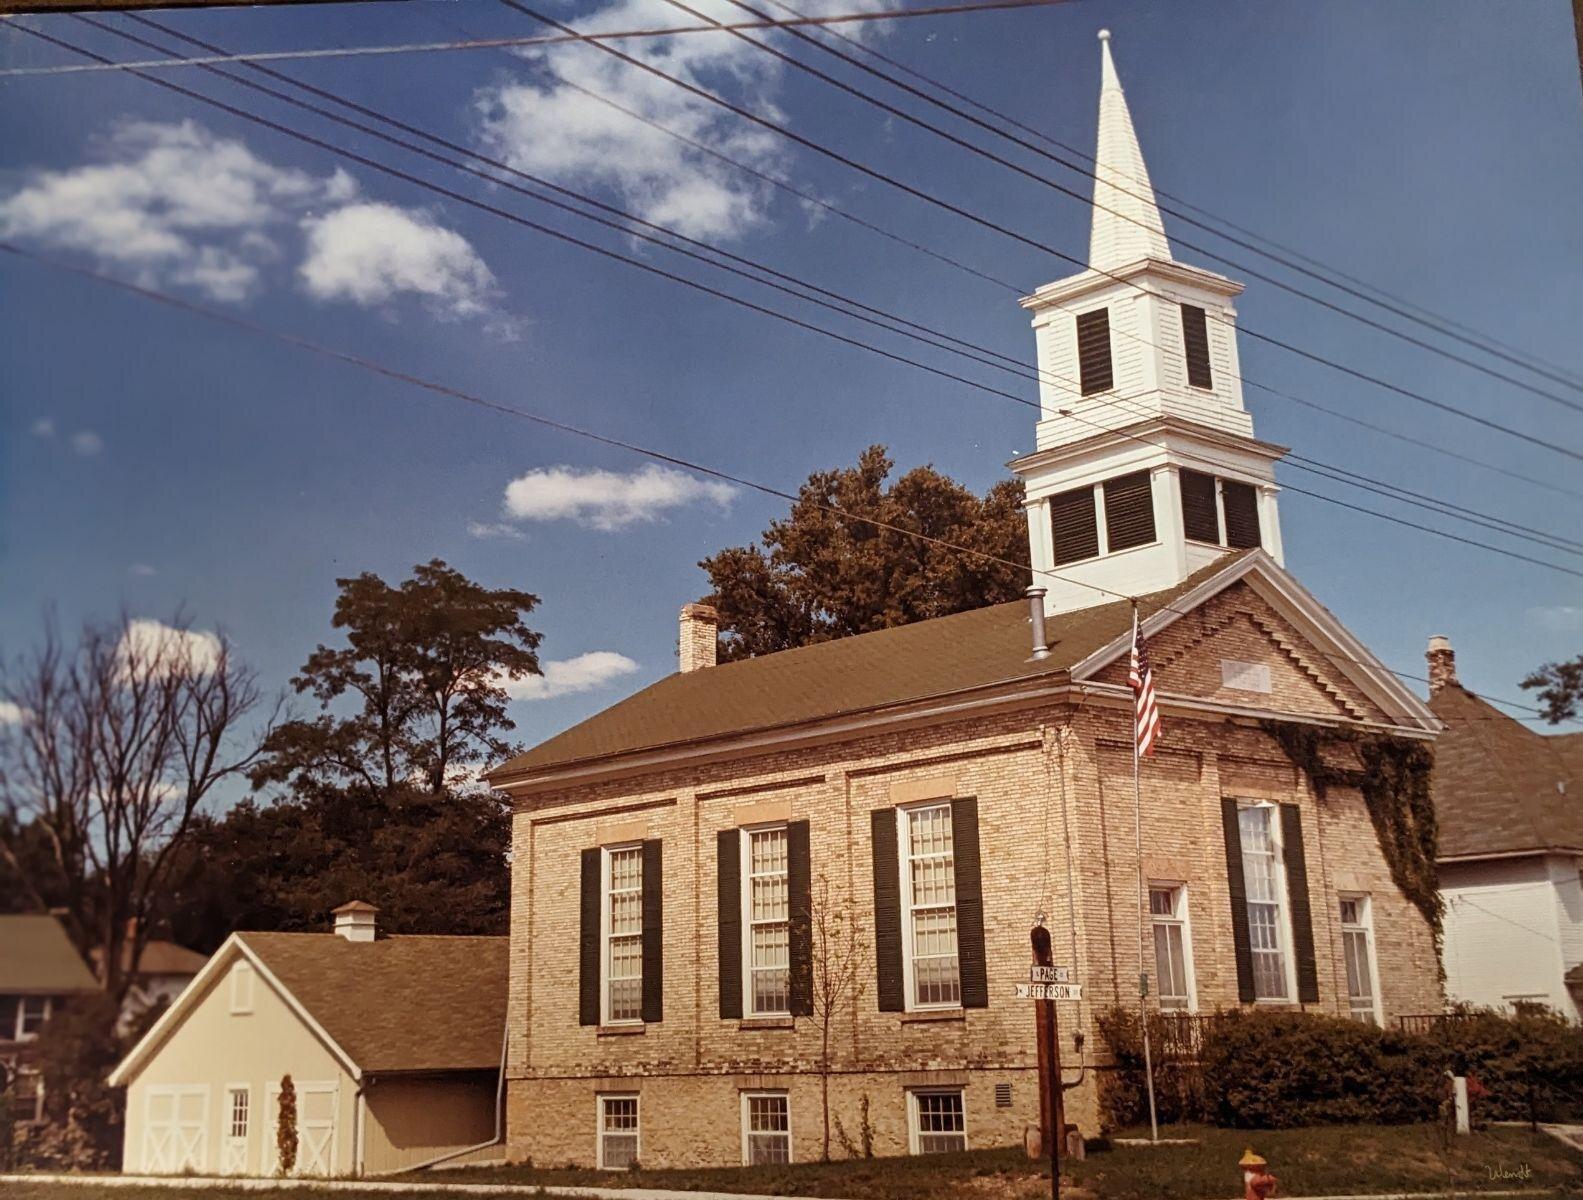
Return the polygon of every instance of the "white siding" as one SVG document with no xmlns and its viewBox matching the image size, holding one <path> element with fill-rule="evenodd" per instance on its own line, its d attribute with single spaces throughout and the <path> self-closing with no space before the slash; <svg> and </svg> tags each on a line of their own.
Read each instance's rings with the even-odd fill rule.
<svg viewBox="0 0 1583 1200">
<path fill-rule="evenodd" d="M 1562 979 L 1568 967 L 1583 960 L 1583 904 L 1576 861 L 1569 857 L 1526 857 L 1441 865 L 1441 893 L 1446 905 L 1444 955 L 1448 998 L 1480 1006 L 1509 1007 L 1514 998 L 1532 998 L 1577 1021 L 1580 1009 Z"/>
</svg>

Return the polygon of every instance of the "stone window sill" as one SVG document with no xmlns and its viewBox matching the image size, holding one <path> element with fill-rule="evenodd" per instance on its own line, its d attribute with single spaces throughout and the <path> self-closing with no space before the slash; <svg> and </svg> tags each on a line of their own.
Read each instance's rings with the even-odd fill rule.
<svg viewBox="0 0 1583 1200">
<path fill-rule="evenodd" d="M 789 1016 L 783 1017 L 754 1017 L 741 1019 L 738 1027 L 739 1031 L 770 1030 L 791 1030 L 795 1028 L 795 1019 Z"/>
<path fill-rule="evenodd" d="M 610 1025 L 602 1025 L 597 1028 L 597 1036 L 601 1038 L 610 1037 L 619 1037 L 641 1035 L 646 1034 L 646 1025 L 641 1023 Z"/>
<path fill-rule="evenodd" d="M 965 1010 L 961 1008 L 950 1009 L 924 1010 L 902 1013 L 898 1019 L 902 1024 L 941 1022 L 965 1022 Z"/>
</svg>

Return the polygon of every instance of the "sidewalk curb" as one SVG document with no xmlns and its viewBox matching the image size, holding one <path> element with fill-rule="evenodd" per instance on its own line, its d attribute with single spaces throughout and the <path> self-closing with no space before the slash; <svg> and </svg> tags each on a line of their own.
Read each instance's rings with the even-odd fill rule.
<svg viewBox="0 0 1583 1200">
<path fill-rule="evenodd" d="M 204 1191 L 215 1189 L 262 1192 L 308 1190 L 357 1192 L 394 1195 L 439 1194 L 498 1196 L 575 1197 L 584 1200 L 820 1200 L 815 1197 L 787 1197 L 735 1192 L 641 1188 L 615 1188 L 544 1184 L 428 1182 L 295 1178 L 284 1179 L 235 1176 L 186 1176 L 82 1175 L 58 1173 L 0 1174 L 0 1185 L 29 1183 L 104 1187 L 108 1189 L 144 1187 Z"/>
</svg>

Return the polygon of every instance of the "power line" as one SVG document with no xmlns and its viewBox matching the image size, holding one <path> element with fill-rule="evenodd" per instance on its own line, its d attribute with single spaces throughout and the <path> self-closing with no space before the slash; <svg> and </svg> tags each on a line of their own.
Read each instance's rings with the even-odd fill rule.
<svg viewBox="0 0 1583 1200">
<path fill-rule="evenodd" d="M 72 64 L 0 69 L 0 77 L 45 76 L 169 68 L 237 62 L 330 59 L 533 46 L 609 40 L 648 39 L 698 33 L 716 33 L 724 29 L 766 29 L 830 25 L 1050 6 L 1071 0 L 983 0 L 979 2 L 815 16 L 798 15 L 792 19 L 776 19 L 762 16 L 751 21 L 681 27 L 643 28 L 554 36 L 478 39 L 457 41 L 220 54 L 202 58 L 166 58 L 98 64 Z M 0 14 L 0 20 L 12 17 Z"/>
<path fill-rule="evenodd" d="M 499 402 L 290 333 L 87 268 L 34 252 L 0 239 L 0 251 L 26 261 L 93 281 L 153 302 L 322 356 L 429 392 L 638 455 L 794 503 L 808 503 L 826 513 L 989 562 L 1079 586 L 1122 602 L 1141 598 L 977 549 L 833 506 L 725 470 Z M 1374 669 L 1379 666 L 1399 678 L 1425 681 L 1420 677 L 1314 647 L 1317 653 L 1331 661 Z M 1542 711 L 1519 702 L 1468 692 L 1493 704 Z M 1503 716 L 1464 718 L 1446 724 L 1514 719 Z M 1185 617 L 1189 611 L 1162 604 L 1158 610 Z M 1416 721 L 1401 714 L 1385 713 L 1388 718 L 1401 721 Z"/>
<path fill-rule="evenodd" d="M 1093 270 L 1148 295 L 1147 291 L 1132 281 L 1093 267 L 1043 242 L 1027 236 L 861 162 L 689 82 L 605 43 L 590 43 L 596 48 L 785 138 L 936 207 L 1087 270 Z M 1333 361 L 1283 341 L 1245 328 L 1247 334 L 1405 397 L 1582 463 L 1583 452 L 1559 445 L 1440 400 Z M 536 11 L 518 0 L 499 0 L 505 6 L 555 28 L 575 32 L 561 22 Z"/>
<path fill-rule="evenodd" d="M 849 345 L 869 351 L 890 359 L 907 364 L 954 381 L 1034 407 L 1039 407 L 1036 403 L 1028 401 L 1014 393 L 1006 392 L 925 363 L 875 346 L 871 344 L 802 320 L 779 311 L 752 302 L 664 270 L 651 265 L 582 240 L 549 228 L 510 212 L 476 200 L 470 197 L 425 180 L 411 174 L 378 161 L 323 141 L 305 133 L 246 110 L 237 108 L 224 102 L 208 97 L 167 80 L 134 71 L 133 75 L 166 89 L 175 91 L 188 97 L 221 109 L 232 114 L 295 138 L 363 164 L 406 181 L 490 213 L 497 215 L 540 232 L 544 232 L 585 249 L 589 249 L 608 257 L 634 265 L 668 279 L 743 306 L 753 311 L 779 319 L 809 331 L 821 333 Z M 391 136 L 349 120 L 260 84 L 239 78 L 217 67 L 205 66 L 203 70 L 269 95 L 284 102 L 317 114 L 370 135 L 399 146 L 441 163 L 480 177 L 524 194 L 541 201 L 583 217 L 617 229 L 624 233 L 634 234 L 652 241 L 656 240 L 651 237 L 587 214 L 545 197 L 537 196 L 533 193 L 495 179 L 491 176 L 423 149 L 402 141 Z M 1450 540 L 1491 551 L 1514 559 L 1548 567 L 1559 572 L 1583 577 L 1583 572 L 1574 571 L 1561 565 L 1504 548 L 1419 523 L 1341 500 L 1321 493 L 1288 484 L 1288 489 L 1297 493 L 1307 495 L 1352 511 L 1375 516 L 1384 520 Z M 77 21 L 104 32 L 108 32 L 145 46 L 151 46 L 162 51 L 164 48 L 124 31 L 105 26 L 88 17 L 78 16 Z M 1110 429 L 1109 427 L 1077 417 L 1063 409 L 1063 414 L 1090 426 L 1100 432 L 1115 433 L 1146 445 L 1158 448 L 1160 444 L 1134 434 Z M 81 53 L 90 55 L 94 53 L 74 46 L 72 43 L 66 42 L 25 26 L 18 27 L 54 43 Z M 252 64 L 250 69 L 294 83 L 290 78 L 263 66 Z M 410 126 L 406 126 L 392 118 L 382 118 L 393 124 L 440 142 L 444 141 Z M 373 110 L 365 109 L 350 101 L 338 100 L 339 102 L 377 116 L 382 116 Z M 737 274 L 745 274 L 727 265 L 713 262 L 707 259 L 702 259 L 710 265 L 732 271 Z M 701 257 L 689 251 L 660 242 L 669 249 L 696 258 Z M 782 291 L 789 290 L 775 283 L 746 276 L 756 282 L 774 287 Z M 880 324 L 860 314 L 847 313 L 840 309 L 835 309 L 844 315 L 855 316 L 872 324 Z M 164 27 L 146 18 L 134 18 L 143 24 L 159 29 Z M 905 330 L 898 330 L 882 324 L 879 326 L 891 332 L 916 337 Z M 295 85 L 310 91 L 315 91 L 322 95 L 330 95 L 317 88 L 298 83 Z M 494 164 L 511 173 L 523 174 L 501 162 Z M 828 308 L 832 306 L 814 298 L 805 296 L 798 296 L 798 298 L 822 304 Z M 715 251 L 724 255 L 737 258 L 741 262 L 751 263 L 751 260 L 746 260 L 723 251 Z M 177 35 L 194 44 L 207 45 L 185 35 Z M 596 201 L 589 202 L 611 211 L 620 211 Z M 567 194 L 576 195 L 568 190 L 552 184 L 555 189 Z M 1445 515 L 1455 515 L 1436 508 L 1430 510 Z M 773 269 L 763 267 L 758 264 L 750 264 L 766 271 Z M 1557 548 L 1546 542 L 1540 542 L 1550 548 Z M 1213 468 L 1215 463 L 1203 463 Z M 781 275 L 784 278 L 791 279 L 795 277 Z M 881 310 L 869 309 L 874 313 Z M 845 302 L 856 303 L 843 298 Z M 928 328 L 921 326 L 915 326 L 915 328 Z M 830 295 L 838 295 L 835 293 L 826 293 Z M 1189 454 L 1188 459 L 1193 460 Z M 1380 489 L 1367 489 L 1377 491 Z M 690 241 L 694 239 L 682 239 Z M 993 366 L 998 364 L 989 363 Z M 672 235 L 679 237 L 683 235 Z M 789 294 L 798 295 L 793 292 Z M 1447 502 L 1436 502 L 1443 504 Z M 700 245 L 704 243 L 694 243 Z"/>
<path fill-rule="evenodd" d="M 1158 204 L 1161 209 L 1176 218 L 1212 234 L 1234 245 L 1244 248 L 1356 298 L 1430 329 L 1440 334 L 1559 383 L 1574 390 L 1583 390 L 1583 381 L 1546 371 L 1533 365 L 1532 356 L 1519 356 L 1519 352 L 1508 353 L 1503 349 L 1469 337 L 1446 327 L 1442 319 L 1417 315 L 1406 302 L 1390 302 L 1395 299 L 1368 284 L 1353 280 L 1315 260 L 1215 216 L 1196 206 L 1184 204 L 1186 208 L 1203 214 L 1209 220 L 1201 220 L 1166 204 Z M 921 92 L 883 73 L 869 68 L 811 36 L 796 34 L 798 38 L 930 103 L 1020 146 L 1098 182 L 1093 169 L 1076 164 L 1058 155 L 1054 155 Z M 919 72 L 906 67 L 836 30 L 829 30 L 830 36 L 902 71 L 957 99 L 1039 139 L 1097 165 L 1097 161 L 1090 155 L 1039 133 L 993 109 L 972 100 Z M 1498 378 L 1533 391 L 1530 385 L 1451 354 L 1438 347 L 1414 341 L 1418 345 Z M 1210 223 L 1215 222 L 1276 248 L 1267 251 Z M 1583 407 L 1541 391 L 1536 393 L 1583 412 Z M 1106 184 L 1136 199 L 1145 198 L 1107 179 Z M 779 0 L 766 0 L 776 8 L 793 14 L 797 11 Z M 1143 181 L 1124 172 L 1112 172 L 1142 187 Z M 1170 193 L 1150 187 L 1156 197 L 1177 200 Z M 1359 288 L 1368 288 L 1386 295 L 1386 300 L 1379 300 Z M 739 8 L 751 13 L 758 13 L 740 0 L 730 0 Z M 1220 258 L 1221 262 L 1239 269 L 1246 269 L 1228 259 Z M 1187 247 L 1209 255 L 1208 250 L 1183 242 Z M 1344 280 L 1340 284 L 1323 273 L 1327 271 Z M 1324 302 L 1288 287 L 1297 294 L 1320 303 Z M 1127 214 L 1115 213 L 1125 219 L 1136 221 Z M 1386 329 L 1397 336 L 1406 337 L 1398 331 Z M 1277 281 L 1267 280 L 1279 286 L 1287 287 Z M 1348 313 L 1357 319 L 1367 321 L 1363 317 Z"/>
</svg>

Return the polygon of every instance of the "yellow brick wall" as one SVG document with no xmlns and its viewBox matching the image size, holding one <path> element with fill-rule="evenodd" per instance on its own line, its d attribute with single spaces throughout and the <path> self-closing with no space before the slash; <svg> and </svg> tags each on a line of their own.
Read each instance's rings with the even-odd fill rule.
<svg viewBox="0 0 1583 1200">
<path fill-rule="evenodd" d="M 549 1164 L 594 1162 L 596 1093 L 635 1090 L 642 1094 L 642 1160 L 649 1166 L 740 1162 L 740 1093 L 769 1075 L 789 1089 L 796 1158 L 818 1156 L 819 1028 L 811 1017 L 768 1030 L 717 1015 L 716 832 L 766 811 L 809 822 L 813 876 L 828 879 L 834 901 L 861 921 L 861 993 L 833 1023 L 831 1104 L 855 1137 L 859 1097 L 869 1094 L 879 1153 L 906 1152 L 905 1088 L 932 1080 L 966 1079 L 968 1136 L 973 1145 L 1013 1144 L 1038 1114 L 1032 1004 L 1010 996 L 1030 960 L 1028 932 L 1036 913 L 1045 914 L 1058 962 L 1072 966 L 1086 990 L 1083 1003 L 1061 1003 L 1063 1060 L 1076 1067 L 1072 1032 L 1083 1030 L 1091 1056 L 1101 1048 L 1093 1016 L 1115 1002 L 1135 1003 L 1141 927 L 1128 703 L 1098 694 L 1075 704 L 1030 705 L 1019 710 L 532 796 L 521 804 L 514 822 L 509 1139 L 511 1156 Z M 1144 763 L 1141 785 L 1145 874 L 1187 884 L 1198 1006 L 1205 1011 L 1238 1004 L 1220 804 L 1225 795 L 1294 802 L 1302 809 L 1322 1011 L 1346 1010 L 1335 897 L 1338 889 L 1372 892 L 1385 1017 L 1439 1009 L 1440 991 L 1429 929 L 1393 886 L 1362 800 L 1343 789 L 1320 802 L 1278 746 L 1249 722 L 1167 713 L 1161 752 Z M 935 1019 L 877 1011 L 873 966 L 871 811 L 935 793 L 978 797 L 990 1006 Z M 579 857 L 587 847 L 636 837 L 657 838 L 664 844 L 664 1020 L 618 1036 L 578 1024 Z M 1261 628 L 1278 620 L 1247 592 L 1208 615 L 1210 642 L 1190 628 L 1159 638 L 1161 688 L 1195 676 L 1220 684 L 1219 657 L 1269 662 L 1278 691 L 1266 706 L 1299 713 L 1367 703 L 1332 672 L 1318 680 L 1293 664 L 1294 634 L 1288 627 L 1277 642 Z M 1093 1134 L 1098 1116 L 1092 1079 L 1068 1096 L 1068 1117 Z M 1013 1083 L 1010 1108 L 994 1107 L 994 1082 Z"/>
</svg>

